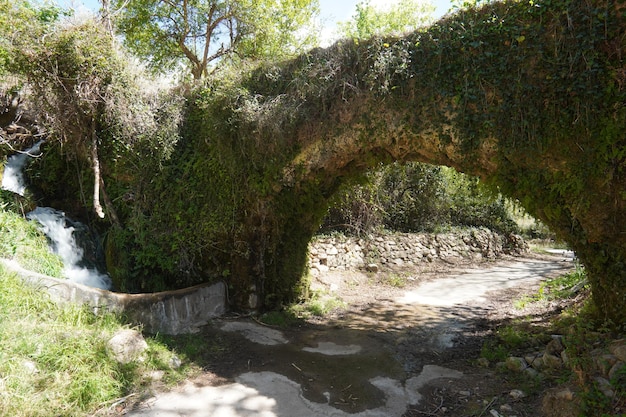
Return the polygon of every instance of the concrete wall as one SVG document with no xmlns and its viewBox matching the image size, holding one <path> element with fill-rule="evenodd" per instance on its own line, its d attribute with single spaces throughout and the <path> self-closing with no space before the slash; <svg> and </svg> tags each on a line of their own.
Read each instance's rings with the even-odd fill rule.
<svg viewBox="0 0 626 417">
<path fill-rule="evenodd" d="M 53 300 L 63 302 L 69 301 L 88 305 L 96 312 L 103 310 L 119 312 L 125 314 L 131 322 L 142 325 L 144 330 L 150 333 L 178 334 L 195 332 L 201 326 L 206 325 L 211 319 L 226 313 L 226 289 L 224 283 L 205 284 L 179 290 L 142 294 L 123 294 L 89 287 L 66 280 L 54 278 L 28 271 L 11 261 L 3 261 L 8 268 L 16 272 L 28 282 L 35 285 L 46 289 L 50 294 Z"/>
<path fill-rule="evenodd" d="M 323 237 L 315 239 L 309 246 L 309 266 L 313 276 L 331 270 L 361 269 L 373 264 L 379 269 L 415 265 L 436 260 L 453 260 L 457 258 L 494 258 L 505 253 L 521 253 L 529 248 L 520 237 L 499 235 L 486 229 L 475 229 L 458 232 L 434 235 L 430 234 L 394 234 L 374 236 L 365 239 L 341 237 Z M 46 289 L 55 301 L 87 304 L 96 312 L 103 310 L 124 313 L 131 322 L 142 325 L 145 331 L 152 333 L 177 334 L 193 332 L 213 319 L 225 313 L 227 308 L 226 289 L 225 283 L 205 284 L 179 290 L 140 294 L 123 294 L 89 287 L 66 280 L 54 278 L 28 271 L 11 261 L 2 260 L 6 267 L 16 272 L 28 282 Z"/>
</svg>

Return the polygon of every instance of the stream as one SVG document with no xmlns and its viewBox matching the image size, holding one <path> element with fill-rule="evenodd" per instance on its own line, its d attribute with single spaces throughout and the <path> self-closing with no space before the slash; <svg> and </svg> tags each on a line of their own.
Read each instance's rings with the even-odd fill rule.
<svg viewBox="0 0 626 417">
<path fill-rule="evenodd" d="M 96 252 L 96 245 L 87 226 L 67 217 L 64 212 L 48 207 L 38 207 L 25 215 L 27 219 L 37 221 L 43 232 L 47 237 L 51 248 L 62 260 L 64 265 L 63 275 L 71 281 L 81 284 L 107 290 L 112 288 L 112 280 L 106 273 L 101 271 L 88 254 Z M 24 169 L 32 159 L 41 156 L 40 148 L 44 141 L 40 140 L 25 151 L 16 153 L 7 159 L 2 180 L 2 188 L 20 195 L 24 197 L 27 187 L 23 173 Z"/>
</svg>

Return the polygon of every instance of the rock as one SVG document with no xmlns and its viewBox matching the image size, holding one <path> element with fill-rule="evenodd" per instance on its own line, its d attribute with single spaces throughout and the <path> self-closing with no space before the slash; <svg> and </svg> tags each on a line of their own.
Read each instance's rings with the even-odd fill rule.
<svg viewBox="0 0 626 417">
<path fill-rule="evenodd" d="M 551 340 L 546 347 L 546 353 L 556 356 L 560 356 L 561 352 L 565 349 L 563 344 L 562 341 L 562 336 L 554 335 L 553 335 Z"/>
<path fill-rule="evenodd" d="M 518 389 L 514 389 L 510 391 L 509 396 L 512 398 L 516 400 L 526 397 L 526 393 L 523 391 Z"/>
<path fill-rule="evenodd" d="M 617 382 L 618 384 L 625 385 L 626 383 L 626 363 L 620 361 L 613 366 L 608 373 L 609 380 L 615 383 Z"/>
<path fill-rule="evenodd" d="M 469 391 L 459 391 L 459 395 L 465 397 L 469 397 L 471 396 L 471 392 Z"/>
<path fill-rule="evenodd" d="M 539 372 L 535 369 L 531 367 L 527 367 L 529 368 L 524 369 L 524 373 L 528 376 L 532 378 L 539 376 Z"/>
<path fill-rule="evenodd" d="M 595 368 L 604 376 L 608 376 L 610 370 L 619 360 L 617 357 L 611 354 L 603 354 L 594 358 Z"/>
<path fill-rule="evenodd" d="M 527 363 L 533 368 L 539 371 L 544 367 L 543 357 L 543 353 L 537 353 L 530 355 L 526 355 L 524 358 Z"/>
<path fill-rule="evenodd" d="M 369 272 L 375 273 L 379 272 L 379 268 L 377 264 L 371 263 L 366 266 L 366 270 Z"/>
<path fill-rule="evenodd" d="M 608 398 L 613 398 L 614 396 L 614 392 L 612 389 L 610 382 L 606 379 L 602 377 L 595 377 L 594 380 L 597 384 L 598 389 Z"/>
<path fill-rule="evenodd" d="M 542 403 L 542 407 L 543 415 L 553 417 L 570 417 L 579 415 L 580 413 L 578 402 L 573 392 L 569 388 L 558 387 L 549 390 L 545 393 Z"/>
<path fill-rule="evenodd" d="M 556 369 L 558 369 L 562 367 L 563 363 L 560 357 L 561 356 L 556 356 L 553 354 L 549 354 L 547 353 L 543 355 L 543 361 L 545 366 L 549 368 Z"/>
<path fill-rule="evenodd" d="M 22 365 L 26 371 L 27 371 L 32 374 L 37 374 L 39 371 L 35 363 L 35 362 L 28 360 L 24 360 L 22 363 Z"/>
<path fill-rule="evenodd" d="M 161 370 L 154 370 L 149 373 L 149 376 L 152 381 L 160 381 L 164 378 L 165 374 L 165 372 Z"/>
<path fill-rule="evenodd" d="M 508 413 L 513 412 L 513 408 L 508 404 L 504 404 L 500 406 L 500 410 L 503 412 Z"/>
<path fill-rule="evenodd" d="M 609 351 L 621 361 L 626 363 L 626 339 L 619 339 L 621 340 L 614 341 L 609 347 Z"/>
<path fill-rule="evenodd" d="M 484 368 L 488 368 L 490 365 L 490 363 L 488 359 L 480 357 L 477 361 L 477 365 Z"/>
<path fill-rule="evenodd" d="M 527 368 L 528 366 L 527 362 L 522 358 L 520 357 L 509 357 L 506 361 L 506 366 L 509 370 L 513 371 L 517 371 L 520 372 Z"/>
<path fill-rule="evenodd" d="M 107 347 L 109 351 L 115 359 L 117 361 L 122 364 L 126 364 L 136 360 L 141 360 L 142 353 L 148 348 L 147 344 L 141 333 L 135 330 L 127 329 L 117 332 L 107 343 Z"/>
<path fill-rule="evenodd" d="M 331 246 L 326 250 L 326 254 L 329 255 L 337 255 L 338 253 L 338 251 L 336 247 L 335 246 Z"/>
<path fill-rule="evenodd" d="M 178 356 L 174 355 L 173 355 L 169 362 L 169 366 L 173 369 L 177 369 L 182 365 L 182 361 L 181 360 Z"/>
</svg>

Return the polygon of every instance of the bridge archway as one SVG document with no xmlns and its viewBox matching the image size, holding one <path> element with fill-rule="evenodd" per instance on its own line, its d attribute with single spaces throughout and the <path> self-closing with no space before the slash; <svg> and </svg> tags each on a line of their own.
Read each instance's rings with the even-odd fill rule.
<svg viewBox="0 0 626 417">
<path fill-rule="evenodd" d="M 244 250 L 232 252 L 233 280 L 238 288 L 237 305 L 246 305 L 252 292 L 260 303 L 274 305 L 293 297 L 305 264 L 306 247 L 332 197 L 342 182 L 383 161 L 416 161 L 449 166 L 498 185 L 505 194 L 520 200 L 529 212 L 549 225 L 559 236 L 570 243 L 587 268 L 592 283 L 594 299 L 604 318 L 619 324 L 626 322 L 626 154 L 625 67 L 621 56 L 626 37 L 624 15 L 615 2 L 597 0 L 590 2 L 555 1 L 548 6 L 525 2 L 495 3 L 445 19 L 428 29 L 400 38 L 340 42 L 327 49 L 318 49 L 285 64 L 260 68 L 242 82 L 243 93 L 229 103 L 232 123 L 217 135 L 230 137 L 238 155 L 245 155 L 250 180 L 238 242 L 245 242 Z"/>
</svg>

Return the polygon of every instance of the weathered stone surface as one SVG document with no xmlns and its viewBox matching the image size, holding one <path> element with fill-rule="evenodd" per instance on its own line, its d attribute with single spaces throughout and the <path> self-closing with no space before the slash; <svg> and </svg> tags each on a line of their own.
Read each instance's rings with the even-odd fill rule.
<svg viewBox="0 0 626 417">
<path fill-rule="evenodd" d="M 140 360 L 143 352 L 148 348 L 147 344 L 141 333 L 135 330 L 129 329 L 118 331 L 107 343 L 107 347 L 112 356 L 120 363 L 125 364 L 135 361 Z"/>
<path fill-rule="evenodd" d="M 615 340 L 610 346 L 609 349 L 612 354 L 621 360 L 619 361 L 626 362 L 626 339 Z"/>
<path fill-rule="evenodd" d="M 534 353 L 536 354 L 526 355 L 524 358 L 527 363 L 533 368 L 537 370 L 541 370 L 544 366 L 543 357 L 543 353 Z"/>
<path fill-rule="evenodd" d="M 542 403 L 542 407 L 543 415 L 554 417 L 570 417 L 579 415 L 579 408 L 578 401 L 572 390 L 566 387 L 560 387 L 548 390 L 544 396 Z"/>
<path fill-rule="evenodd" d="M 626 382 L 626 363 L 620 361 L 613 365 L 613 367 L 609 370 L 608 375 L 609 380 L 613 382 L 615 382 L 621 376 L 622 380 L 616 382 L 622 384 Z"/>
<path fill-rule="evenodd" d="M 348 237 L 324 237 L 315 239 L 309 246 L 309 268 L 314 276 L 318 276 L 318 271 L 364 268 L 369 271 L 368 266 L 376 264 L 378 268 L 412 265 L 422 262 L 431 262 L 437 259 L 444 260 L 457 259 L 461 257 L 470 259 L 493 258 L 510 253 L 522 253 L 528 250 L 528 246 L 521 237 L 513 236 L 504 237 L 487 229 L 473 229 L 440 235 L 397 233 L 390 235 L 372 237 L 367 240 Z"/>
<path fill-rule="evenodd" d="M 523 358 L 519 357 L 509 357 L 506 361 L 506 366 L 509 370 L 514 371 L 522 371 L 528 367 L 528 364 Z"/>
<path fill-rule="evenodd" d="M 606 378 L 600 377 L 595 377 L 594 380 L 595 381 L 598 388 L 606 397 L 611 398 L 615 395 L 610 383 Z"/>
<path fill-rule="evenodd" d="M 594 357 L 595 367 L 603 376 L 608 376 L 610 370 L 619 360 L 617 357 L 611 354 L 603 354 L 598 356 Z"/>
<path fill-rule="evenodd" d="M 560 354 L 565 348 L 562 341 L 562 337 L 561 336 L 557 336 L 555 335 L 546 347 L 546 353 L 556 356 L 560 356 Z"/>
<path fill-rule="evenodd" d="M 510 391 L 509 396 L 512 398 L 517 400 L 522 398 L 526 397 L 527 394 L 523 391 L 519 389 L 514 389 Z"/>
<path fill-rule="evenodd" d="M 561 360 L 560 356 L 557 356 L 553 354 L 549 354 L 547 353 L 543 355 L 543 361 L 545 366 L 549 368 L 556 369 L 558 369 L 562 367 L 563 363 Z"/>
</svg>

